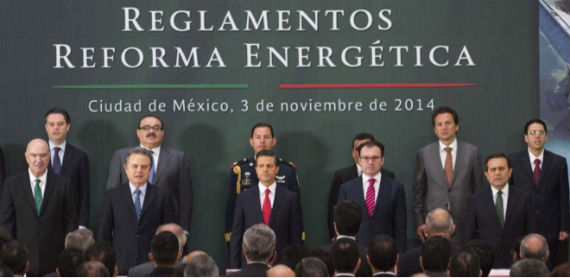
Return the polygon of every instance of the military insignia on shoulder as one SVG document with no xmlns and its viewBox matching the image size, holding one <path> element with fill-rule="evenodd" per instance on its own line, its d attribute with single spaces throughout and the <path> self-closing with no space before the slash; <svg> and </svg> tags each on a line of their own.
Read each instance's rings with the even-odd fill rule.
<svg viewBox="0 0 570 278">
<path fill-rule="evenodd" d="M 233 163 L 230 165 L 230 169 L 231 167 L 233 169 L 237 164 L 238 166 L 238 162 L 237 161 Z"/>
<path fill-rule="evenodd" d="M 292 168 L 296 168 L 296 164 L 295 164 L 292 162 L 288 162 L 291 166 Z"/>
<path fill-rule="evenodd" d="M 286 177 L 285 175 L 279 176 L 277 174 L 276 178 L 276 182 L 279 183 L 285 183 L 285 179 Z"/>
</svg>

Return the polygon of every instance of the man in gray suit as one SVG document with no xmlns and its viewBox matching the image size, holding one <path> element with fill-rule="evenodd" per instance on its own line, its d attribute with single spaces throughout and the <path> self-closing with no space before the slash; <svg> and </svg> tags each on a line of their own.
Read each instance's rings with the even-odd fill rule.
<svg viewBox="0 0 570 278">
<path fill-rule="evenodd" d="M 462 242 L 464 235 L 464 213 L 466 209 L 467 198 L 483 184 L 483 175 L 480 156 L 476 147 L 468 143 L 457 140 L 456 136 L 459 129 L 459 120 L 456 111 L 449 107 L 440 107 L 435 110 L 432 116 L 434 131 L 439 140 L 418 150 L 416 159 L 413 209 L 417 235 L 423 243 L 427 234 L 427 228 L 424 222 L 427 213 L 435 208 L 445 208 L 449 210 L 456 224 L 457 230 L 451 240 L 457 244 Z"/>
<path fill-rule="evenodd" d="M 140 147 L 144 148 L 150 151 L 153 159 L 149 178 L 149 182 L 157 186 L 169 189 L 176 198 L 175 206 L 178 223 L 184 229 L 187 234 L 190 230 L 192 213 L 192 201 L 193 199 L 189 165 L 186 155 L 181 151 L 162 146 L 162 142 L 164 137 L 164 125 L 162 121 L 158 116 L 152 115 L 147 115 L 140 118 L 136 134 L 140 143 Z M 113 156 L 110 162 L 106 185 L 107 189 L 115 187 L 128 182 L 127 176 L 122 165 L 125 165 L 128 152 L 130 148 L 124 148 L 116 151 Z"/>
</svg>

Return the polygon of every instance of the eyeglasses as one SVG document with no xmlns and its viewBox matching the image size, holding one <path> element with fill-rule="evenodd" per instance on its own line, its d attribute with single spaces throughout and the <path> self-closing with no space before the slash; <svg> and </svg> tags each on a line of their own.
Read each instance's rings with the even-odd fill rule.
<svg viewBox="0 0 570 278">
<path fill-rule="evenodd" d="M 145 126 L 139 127 L 139 130 L 143 130 L 147 132 L 152 130 L 153 131 L 157 131 L 162 130 L 162 127 L 157 125 L 153 126 Z"/>
<path fill-rule="evenodd" d="M 532 130 L 528 131 L 529 136 L 530 135 L 537 136 L 541 136 L 546 134 L 545 130 Z"/>
<path fill-rule="evenodd" d="M 375 156 L 369 157 L 365 156 L 361 156 L 360 159 L 364 161 L 369 162 L 367 161 L 375 162 L 379 161 L 381 158 L 381 156 Z"/>
</svg>

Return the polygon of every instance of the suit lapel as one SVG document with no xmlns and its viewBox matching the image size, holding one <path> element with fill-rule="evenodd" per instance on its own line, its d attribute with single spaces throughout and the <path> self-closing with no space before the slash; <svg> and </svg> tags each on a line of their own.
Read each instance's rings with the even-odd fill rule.
<svg viewBox="0 0 570 278">
<path fill-rule="evenodd" d="M 147 187 L 143 203 L 143 207 L 141 213 L 141 219 L 145 214 L 145 213 L 152 205 L 157 194 L 156 189 L 157 191 L 156 187 L 149 184 L 147 184 Z"/>
<path fill-rule="evenodd" d="M 541 184 L 544 178 L 545 177 L 549 176 L 550 173 L 549 173 L 552 167 L 551 166 L 553 161 L 551 153 L 550 153 L 545 150 L 544 151 L 543 160 L 542 164 L 541 173 L 539 179 L 539 185 Z"/>
<path fill-rule="evenodd" d="M 160 178 L 161 178 L 162 174 L 165 170 L 166 167 L 169 163 L 170 157 L 171 157 L 169 153 L 167 148 L 161 147 L 160 153 L 159 154 L 158 163 L 153 182 L 153 184 L 157 185 Z"/>
<path fill-rule="evenodd" d="M 452 182 L 450 186 L 451 187 L 455 182 L 457 175 L 458 177 L 457 172 L 462 169 L 467 169 L 463 165 L 466 163 L 463 161 L 464 153 L 463 145 L 456 139 L 457 141 L 457 148 L 455 162 L 453 169 L 453 175 Z"/>
<path fill-rule="evenodd" d="M 252 203 L 254 208 L 253 210 L 254 214 L 254 218 L 255 222 L 262 223 L 263 223 L 262 207 L 261 206 L 259 197 L 260 195 L 259 189 L 257 185 L 255 185 L 250 189 L 246 192 L 252 191 L 251 195 L 249 196 L 247 201 L 248 203 Z M 271 223 L 271 219 L 270 217 L 270 221 Z"/>
<path fill-rule="evenodd" d="M 531 164 L 528 152 L 528 149 L 527 151 L 523 151 L 522 156 L 524 167 L 527 173 L 528 178 L 532 183 L 532 184 L 536 185 L 536 183 L 534 179 L 534 175 L 533 173 Z M 543 168 L 544 170 L 544 167 Z"/>
<path fill-rule="evenodd" d="M 37 215 L 37 211 L 35 204 L 35 202 L 33 196 L 33 192 L 31 188 L 32 185 L 30 181 L 28 171 L 27 171 L 22 175 L 21 184 L 23 185 L 24 195 L 26 196 L 26 200 L 30 206 L 36 213 L 35 215 Z"/>
<path fill-rule="evenodd" d="M 364 193 L 362 176 L 358 176 L 358 180 L 356 184 L 357 185 L 354 191 L 353 192 L 357 195 L 353 197 L 352 200 L 358 200 L 357 203 L 363 208 L 365 213 L 363 213 L 369 217 L 371 217 L 368 212 L 366 204 L 366 201 L 364 197 Z"/>
<path fill-rule="evenodd" d="M 54 175 L 49 169 L 47 175 L 46 179 L 46 183 L 43 197 L 42 202 L 42 204 L 40 212 L 40 217 L 44 211 L 47 205 L 50 200 L 52 193 L 56 185 L 55 185 L 53 177 Z"/>
<path fill-rule="evenodd" d="M 493 193 L 491 189 L 491 186 L 489 186 L 484 189 L 485 190 L 485 194 L 483 194 L 485 207 L 487 207 L 488 211 L 489 214 L 492 215 L 493 221 L 500 230 L 502 230 L 497 212 L 493 198 L 494 198 Z"/>
<path fill-rule="evenodd" d="M 376 199 L 374 211 L 374 214 L 377 214 L 379 210 L 381 198 L 385 196 L 387 196 L 388 186 L 389 186 L 387 180 L 384 178 L 386 177 L 381 177 L 381 179 L 379 187 L 379 191 Z"/>
<path fill-rule="evenodd" d="M 445 184 L 449 186 L 449 183 L 445 175 L 445 172 L 442 165 L 441 156 L 439 150 L 439 141 L 438 141 L 433 144 L 432 145 L 431 150 L 432 154 L 431 154 L 435 161 L 437 161 L 436 165 L 435 166 L 440 174 L 440 176 L 441 184 Z"/>
<path fill-rule="evenodd" d="M 136 217 L 136 212 L 133 201 L 132 197 L 128 183 L 126 184 L 122 184 L 120 190 L 120 196 L 123 201 L 123 202 L 129 209 L 133 215 L 134 216 Z"/>
<path fill-rule="evenodd" d="M 355 177 L 359 176 L 357 166 L 355 163 L 351 168 L 353 176 Z"/>
<path fill-rule="evenodd" d="M 71 157 L 73 157 L 73 155 L 74 147 L 67 143 L 64 152 L 63 160 L 62 162 L 60 175 L 66 172 L 68 167 L 69 167 Z"/>
<path fill-rule="evenodd" d="M 518 202 L 518 196 L 516 191 L 512 190 L 512 186 L 509 185 L 509 191 L 507 199 L 507 207 L 504 226 L 506 227 L 511 217 L 512 212 L 516 206 Z"/>
<path fill-rule="evenodd" d="M 284 192 L 281 191 L 286 190 L 288 190 L 281 187 L 282 186 L 277 186 L 275 192 L 273 207 L 272 207 L 270 220 L 269 222 L 270 226 L 277 220 L 273 220 L 277 218 L 276 214 L 279 210 L 279 208 L 283 201 L 283 196 Z"/>
</svg>

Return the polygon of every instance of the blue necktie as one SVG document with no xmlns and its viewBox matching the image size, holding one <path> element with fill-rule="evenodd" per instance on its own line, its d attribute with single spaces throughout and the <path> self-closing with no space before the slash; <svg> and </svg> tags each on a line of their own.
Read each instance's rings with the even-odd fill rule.
<svg viewBox="0 0 570 278">
<path fill-rule="evenodd" d="M 155 169 L 154 162 L 153 151 L 149 151 L 151 155 L 151 165 L 150 174 L 148 180 L 148 182 L 152 184 L 155 174 Z"/>
<path fill-rule="evenodd" d="M 135 202 L 134 202 L 137 218 L 137 220 L 141 221 L 140 220 L 142 209 L 141 203 L 140 196 L 142 192 L 140 189 L 136 189 L 134 192 L 135 196 Z"/>
<path fill-rule="evenodd" d="M 55 153 L 54 155 L 52 169 L 53 167 L 53 171 L 57 174 L 60 174 L 61 170 L 61 161 L 59 155 L 59 151 L 62 149 L 58 147 L 54 147 L 53 149 Z"/>
</svg>

